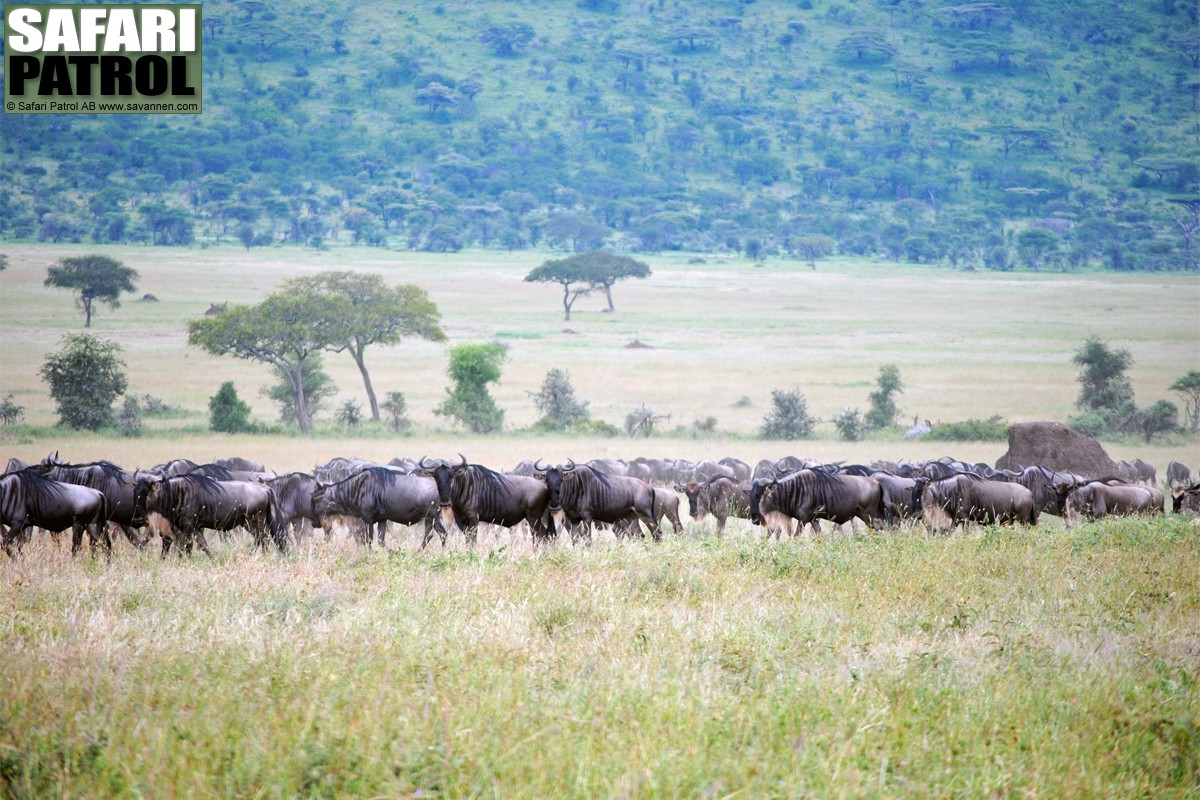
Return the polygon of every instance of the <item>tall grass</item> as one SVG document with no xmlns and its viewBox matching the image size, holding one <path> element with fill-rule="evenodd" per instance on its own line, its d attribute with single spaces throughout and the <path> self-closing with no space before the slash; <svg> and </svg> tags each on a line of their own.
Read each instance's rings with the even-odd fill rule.
<svg viewBox="0 0 1200 800">
<path fill-rule="evenodd" d="M 658 544 L 604 540 L 593 546 L 532 551 L 527 541 L 501 535 L 479 551 L 415 550 L 416 532 L 404 534 L 394 549 L 367 552 L 340 540 L 316 543 L 290 558 L 249 554 L 245 541 L 219 545 L 213 558 L 162 561 L 122 546 L 107 567 L 36 539 L 20 560 L 0 565 L 0 648 L 0 785 L 8 796 L 526 797 L 665 796 L 1185 796 L 1197 786 L 1200 637 L 1200 528 L 1173 518 L 1093 524 L 1073 529 L 991 529 L 941 538 L 918 533 L 843 535 L 769 543 L 737 524 L 721 539 L 698 527 Z"/>
</svg>

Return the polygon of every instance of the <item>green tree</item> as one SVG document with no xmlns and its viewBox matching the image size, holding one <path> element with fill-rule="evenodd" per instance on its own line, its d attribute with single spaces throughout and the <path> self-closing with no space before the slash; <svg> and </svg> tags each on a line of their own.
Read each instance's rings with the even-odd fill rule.
<svg viewBox="0 0 1200 800">
<path fill-rule="evenodd" d="M 479 38 L 492 49 L 495 55 L 503 57 L 513 57 L 519 54 L 533 39 L 536 31 L 528 24 L 523 22 L 518 22 L 505 25 L 489 26 Z"/>
<path fill-rule="evenodd" d="M 865 415 L 865 422 L 870 429 L 881 429 L 894 425 L 899 413 L 894 396 L 904 390 L 899 369 L 895 364 L 888 364 L 882 366 L 877 377 L 877 389 L 869 394 L 869 400 L 871 407 Z"/>
<path fill-rule="evenodd" d="M 1144 442 L 1149 443 L 1155 436 L 1178 429 L 1178 408 L 1168 400 L 1160 400 L 1145 408 L 1136 410 L 1131 416 L 1128 424 L 1135 428 L 1144 438 Z"/>
<path fill-rule="evenodd" d="M 406 430 L 412 426 L 412 422 L 407 416 L 407 402 L 402 392 L 389 392 L 380 407 L 388 414 L 388 423 L 392 430 L 398 432 Z"/>
<path fill-rule="evenodd" d="M 1109 347 L 1096 336 L 1091 336 L 1075 353 L 1071 361 L 1081 370 L 1078 376 L 1081 389 L 1076 405 L 1081 411 L 1095 411 L 1104 416 L 1111 427 L 1117 422 L 1119 416 L 1125 416 L 1132 411 L 1134 395 L 1132 386 L 1126 372 L 1134 362 L 1129 350 Z"/>
<path fill-rule="evenodd" d="M 75 429 L 97 430 L 113 420 L 112 403 L 127 389 L 127 380 L 124 370 L 125 364 L 118 355 L 122 351 L 118 343 L 102 340 L 87 334 L 76 334 L 63 337 L 61 350 L 48 355 L 40 371 L 41 378 L 50 385 L 50 395 L 56 403 L 61 423 Z"/>
<path fill-rule="evenodd" d="M 316 311 L 321 317 L 321 325 L 328 333 L 332 341 L 328 349 L 334 352 L 348 352 L 354 360 L 362 377 L 373 420 L 380 420 L 380 409 L 365 361 L 365 349 L 371 345 L 396 345 L 404 338 L 414 337 L 436 342 L 445 341 L 446 337 L 439 325 L 440 313 L 423 288 L 410 284 L 389 287 L 382 277 L 376 274 L 344 271 L 330 271 L 286 281 L 281 287 L 283 293 L 298 293 L 312 298 Z"/>
<path fill-rule="evenodd" d="M 210 399 L 208 405 L 210 413 L 210 427 L 213 431 L 229 433 L 239 433 L 253 430 L 253 426 L 250 421 L 250 406 L 239 398 L 232 381 L 226 381 L 221 386 L 217 393 Z"/>
<path fill-rule="evenodd" d="M 296 421 L 302 433 L 310 434 L 311 425 L 304 374 L 305 363 L 341 340 L 321 315 L 320 301 L 309 293 L 297 292 L 283 293 L 273 293 L 256 306 L 242 305 L 225 308 L 215 316 L 188 322 L 188 343 L 214 355 L 227 355 L 268 364 L 276 368 L 289 385 L 296 412 Z"/>
<path fill-rule="evenodd" d="M 833 251 L 835 243 L 831 237 L 817 234 L 818 235 L 807 235 L 794 237 L 790 243 L 795 252 L 807 259 L 811 269 L 815 271 L 817 259 L 829 254 Z"/>
<path fill-rule="evenodd" d="M 97 302 L 106 304 L 113 309 L 120 307 L 119 299 L 122 292 L 136 292 L 135 280 L 139 277 L 137 271 L 108 256 L 97 255 L 64 258 L 48 268 L 48 276 L 43 284 L 49 287 L 69 289 L 76 293 L 76 304 L 85 312 L 85 328 L 90 328 L 94 307 Z"/>
<path fill-rule="evenodd" d="M 572 428 L 589 417 L 588 403 L 577 400 L 569 375 L 566 371 L 555 368 L 548 371 L 538 392 L 528 392 L 542 416 L 535 425 L 546 430 L 564 430 Z"/>
<path fill-rule="evenodd" d="M 791 440 L 805 438 L 811 435 L 816 420 L 808 414 L 806 397 L 797 389 L 772 391 L 772 411 L 764 418 L 760 431 L 763 439 Z"/>
<path fill-rule="evenodd" d="M 435 415 L 451 417 L 475 433 L 491 433 L 502 429 L 504 412 L 497 407 L 487 388 L 487 384 L 498 381 L 501 373 L 500 368 L 506 357 L 506 351 L 501 345 L 493 343 L 464 343 L 451 348 L 448 369 L 448 374 L 454 382 L 454 388 L 447 387 L 448 398 L 434 411 Z"/>
<path fill-rule="evenodd" d="M 1190 430 L 1194 432 L 1200 429 L 1200 370 L 1191 370 L 1179 378 L 1168 389 L 1177 393 L 1183 398 L 1186 418 Z"/>
<path fill-rule="evenodd" d="M 608 302 L 608 311 L 615 311 L 610 288 L 617 282 L 629 278 L 645 278 L 651 274 L 650 266 L 638 260 L 604 251 L 595 250 L 556 260 L 548 260 L 528 274 L 524 280 L 528 282 L 556 282 L 563 286 L 564 321 L 570 321 L 570 312 L 575 300 L 593 290 L 599 289 L 604 291 Z"/>
<path fill-rule="evenodd" d="M 858 441 L 864 438 L 867 428 L 858 408 L 844 408 L 835 415 L 832 420 L 841 438 L 846 441 Z"/>
<path fill-rule="evenodd" d="M 457 105 L 457 101 L 451 89 L 443 84 L 435 81 L 428 84 L 416 92 L 416 99 L 427 105 L 431 119 L 441 108 Z"/>
<path fill-rule="evenodd" d="M 1031 227 L 1022 231 L 1017 237 L 1017 252 L 1022 261 L 1033 270 L 1038 271 L 1045 259 L 1058 252 L 1060 240 L 1056 234 L 1046 228 L 1038 227 Z"/>
</svg>

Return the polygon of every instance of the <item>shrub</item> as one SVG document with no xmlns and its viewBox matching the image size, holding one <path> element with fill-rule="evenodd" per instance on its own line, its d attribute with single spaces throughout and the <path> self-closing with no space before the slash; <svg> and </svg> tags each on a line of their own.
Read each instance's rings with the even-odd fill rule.
<svg viewBox="0 0 1200 800">
<path fill-rule="evenodd" d="M 610 423 L 601 420 L 591 419 L 586 419 L 577 424 L 574 431 L 577 435 L 588 436 L 616 437 L 621 434 L 621 430 Z"/>
<path fill-rule="evenodd" d="M 858 441 L 864 438 L 867 429 L 866 424 L 857 408 L 845 408 L 838 412 L 832 419 L 840 437 L 846 441 Z"/>
<path fill-rule="evenodd" d="M 625 432 L 632 437 L 648 437 L 652 435 L 656 424 L 661 421 L 670 419 L 670 414 L 664 415 L 657 415 L 648 406 L 642 405 L 630 412 L 625 418 Z"/>
<path fill-rule="evenodd" d="M 335 413 L 335 419 L 344 426 L 352 428 L 356 428 L 361 424 L 363 417 L 362 409 L 361 405 L 356 403 L 352 400 L 345 400 Z"/>
<path fill-rule="evenodd" d="M 409 429 L 412 425 L 406 414 L 407 408 L 406 400 L 402 392 L 391 392 L 386 395 L 386 399 L 381 405 L 382 410 L 388 415 L 388 423 L 392 430 L 398 432 Z"/>
<path fill-rule="evenodd" d="M 770 439 L 793 440 L 810 436 L 816 420 L 808 414 L 806 398 L 798 389 L 790 390 L 772 390 L 773 410 L 764 419 L 761 429 L 761 438 Z"/>
<path fill-rule="evenodd" d="M 143 422 L 139 401 L 136 396 L 125 396 L 122 409 L 117 418 L 117 428 L 122 435 L 129 438 L 140 436 L 142 432 Z"/>
<path fill-rule="evenodd" d="M 9 425 L 17 422 L 24 416 L 24 407 L 15 403 L 13 394 L 8 392 L 0 401 L 0 424 Z"/>
<path fill-rule="evenodd" d="M 238 397 L 232 381 L 226 381 L 221 386 L 217 393 L 210 398 L 208 406 L 210 413 L 210 427 L 213 431 L 229 433 L 238 433 L 251 431 L 253 427 L 249 420 L 250 410 L 249 406 Z"/>
<path fill-rule="evenodd" d="M 542 416 L 534 426 L 540 430 L 555 431 L 571 429 L 589 417 L 588 404 L 577 399 L 570 381 L 569 373 L 556 368 L 548 371 L 538 392 L 527 392 L 532 398 L 536 407 Z"/>
<path fill-rule="evenodd" d="M 97 430 L 112 421 L 112 403 L 127 387 L 123 361 L 116 355 L 122 350 L 118 344 L 101 340 L 87 334 L 77 334 L 64 337 L 62 350 L 48 355 L 40 371 L 43 380 L 50 384 L 50 394 L 56 403 L 61 423 L 75 429 Z"/>
<path fill-rule="evenodd" d="M 889 427 L 895 424 L 899 411 L 895 403 L 894 395 L 902 392 L 904 388 L 897 365 L 888 364 L 881 367 L 877 380 L 877 389 L 869 394 L 869 399 L 871 407 L 865 416 L 865 425 L 871 429 L 879 429 Z"/>
<path fill-rule="evenodd" d="M 435 410 L 435 414 L 453 418 L 473 432 L 488 433 L 499 431 L 503 425 L 504 412 L 497 407 L 487 388 L 487 384 L 500 379 L 500 367 L 506 357 L 505 349 L 501 345 L 493 343 L 465 343 L 452 348 L 447 372 L 455 383 L 453 388 L 447 387 L 448 398 Z"/>
<path fill-rule="evenodd" d="M 1094 439 L 1098 439 L 1108 431 L 1108 422 L 1104 415 L 1094 411 L 1086 411 L 1068 420 L 1068 426 L 1079 433 Z"/>
<path fill-rule="evenodd" d="M 1009 424 L 997 414 L 985 420 L 972 418 L 961 422 L 941 423 L 933 427 L 931 431 L 923 439 L 938 441 L 1003 441 L 1007 439 Z"/>
</svg>

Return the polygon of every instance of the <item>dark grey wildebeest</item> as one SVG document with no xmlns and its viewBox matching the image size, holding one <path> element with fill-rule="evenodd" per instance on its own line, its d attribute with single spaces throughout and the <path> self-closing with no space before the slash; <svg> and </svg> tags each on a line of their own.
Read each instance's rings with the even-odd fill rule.
<svg viewBox="0 0 1200 800">
<path fill-rule="evenodd" d="M 644 524 L 656 541 L 661 539 L 661 532 L 655 512 L 655 494 L 653 488 L 641 479 L 609 475 L 593 467 L 569 461 L 566 466 L 541 467 L 540 460 L 538 466 L 545 478 L 548 491 L 548 509 L 556 530 L 565 527 L 571 531 L 573 540 L 582 535 L 591 536 L 593 523 L 621 524 L 631 529 L 636 528 L 639 521 Z"/>
<path fill-rule="evenodd" d="M 57 533 L 72 527 L 72 553 L 78 552 L 85 530 L 90 537 L 93 553 L 97 542 L 102 545 L 107 556 L 111 557 L 112 545 L 107 529 L 107 502 L 103 493 L 93 488 L 51 480 L 30 469 L 26 469 L 0 476 L 0 527 L 8 526 L 3 538 L 3 549 L 13 557 L 12 543 L 16 542 L 18 550 L 24 542 L 26 531 L 35 526 Z"/>
<path fill-rule="evenodd" d="M 481 465 L 468 463 L 465 457 L 460 454 L 461 463 L 457 464 L 442 460 L 432 462 L 423 457 L 419 463 L 423 473 L 435 480 L 443 527 L 457 525 L 472 546 L 476 543 L 478 527 L 481 522 L 512 528 L 523 522 L 527 522 L 536 542 L 547 539 L 551 532 L 546 514 L 550 492 L 541 478 L 518 475 L 504 475 Z"/>
<path fill-rule="evenodd" d="M 353 530 L 359 541 L 370 546 L 377 530 L 380 545 L 385 545 L 386 523 L 390 521 L 406 525 L 424 522 L 423 548 L 430 541 L 436 527 L 445 542 L 445 531 L 436 521 L 438 490 L 434 480 L 426 475 L 407 474 L 383 467 L 370 467 L 334 484 L 317 487 L 312 496 L 313 513 L 329 536 L 333 517 L 347 517 L 354 521 Z"/>
</svg>

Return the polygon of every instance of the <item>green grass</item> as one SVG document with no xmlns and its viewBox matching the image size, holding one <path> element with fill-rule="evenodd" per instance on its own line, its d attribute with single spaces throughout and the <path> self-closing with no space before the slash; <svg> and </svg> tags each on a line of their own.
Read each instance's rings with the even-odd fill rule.
<svg viewBox="0 0 1200 800">
<path fill-rule="evenodd" d="M 307 796 L 540 797 L 1049 796 L 1188 796 L 1198 781 L 1197 684 L 1200 632 L 1200 528 L 1170 519 L 1093 524 L 1075 529 L 993 530 L 937 538 L 915 533 L 824 537 L 769 543 L 737 523 L 722 540 L 698 529 L 658 545 L 603 540 L 592 547 L 531 552 L 527 542 L 500 537 L 485 551 L 414 551 L 416 533 L 402 534 L 396 550 L 364 552 L 344 541 L 321 542 L 289 559 L 249 554 L 246 541 L 218 546 L 216 557 L 161 561 L 120 544 L 111 566 L 96 564 L 36 539 L 21 560 L 0 567 L 0 643 L 6 655 L 0 675 L 0 782 L 7 796 Z"/>
</svg>

